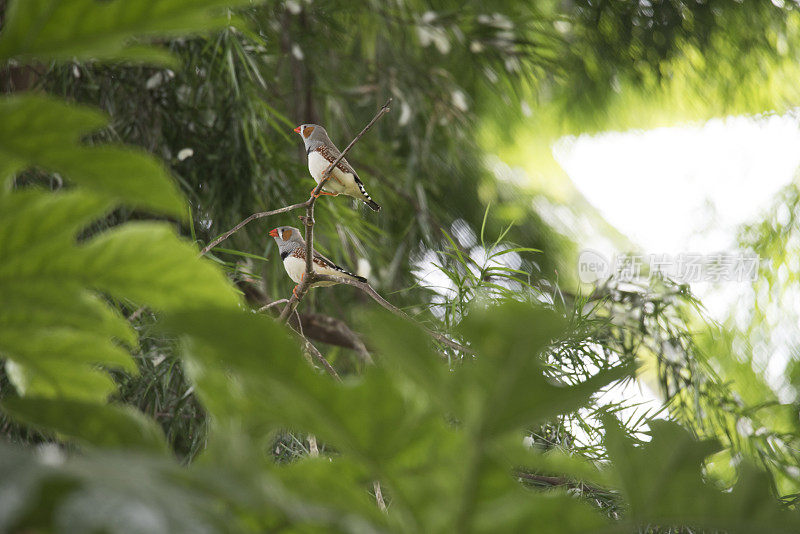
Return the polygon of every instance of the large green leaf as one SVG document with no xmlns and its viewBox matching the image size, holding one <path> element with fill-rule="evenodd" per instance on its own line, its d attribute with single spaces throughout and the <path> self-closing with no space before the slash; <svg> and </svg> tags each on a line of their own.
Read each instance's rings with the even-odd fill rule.
<svg viewBox="0 0 800 534">
<path fill-rule="evenodd" d="M 391 365 L 371 368 L 360 379 L 337 383 L 310 368 L 285 330 L 269 318 L 240 312 L 183 312 L 166 316 L 164 328 L 184 335 L 185 354 L 199 394 L 216 422 L 212 442 L 213 458 L 242 453 L 232 435 L 243 428 L 257 444 L 273 431 L 286 427 L 311 432 L 337 451 L 337 458 L 329 468 L 316 470 L 285 468 L 289 478 L 302 477 L 307 485 L 328 487 L 337 470 L 337 462 L 344 461 L 348 470 L 358 466 L 367 485 L 371 475 L 381 480 L 392 497 L 392 519 L 409 531 L 446 532 L 459 525 L 479 530 L 516 529 L 564 514 L 571 520 L 551 527 L 553 532 L 584 532 L 607 525 L 605 520 L 585 505 L 562 496 L 537 499 L 515 482 L 510 462 L 492 460 L 493 450 L 483 445 L 493 434 L 475 436 L 461 422 L 472 420 L 483 409 L 473 404 L 459 405 L 431 401 L 435 387 L 445 392 L 459 389 L 455 381 L 470 380 L 470 389 L 479 386 L 472 375 L 453 373 L 431 352 L 425 332 L 384 316 L 369 322 L 376 325 L 375 338 L 390 355 Z M 541 408 L 512 405 L 519 399 L 509 396 L 507 405 L 497 399 L 493 405 L 501 412 L 521 413 L 535 418 L 549 416 L 575 406 L 590 393 L 580 388 L 552 387 L 544 392 L 552 396 Z M 518 379 L 535 384 L 544 383 L 540 367 L 532 366 Z M 543 342 L 531 347 L 518 347 L 534 359 Z M 453 413 L 445 407 L 453 405 L 460 420 L 455 426 L 447 422 Z M 411 349 L 406 362 L 399 362 L 403 348 Z M 457 395 L 453 400 L 473 401 L 472 397 Z M 508 309 L 492 310 L 503 318 Z M 340 489 L 338 497 L 353 491 Z"/>
<path fill-rule="evenodd" d="M 639 447 L 634 446 L 613 417 L 607 416 L 604 422 L 607 435 L 607 444 L 612 466 L 611 471 L 617 478 L 630 509 L 629 521 L 636 525 L 691 526 L 712 531 L 721 530 L 732 534 L 757 532 L 784 533 L 800 532 L 800 512 L 783 510 L 771 493 L 768 475 L 746 467 L 742 471 L 738 484 L 729 492 L 724 492 L 702 480 L 702 465 L 706 457 L 718 449 L 718 444 L 708 441 L 698 442 L 676 423 L 656 420 L 650 422 L 652 441 Z"/>
<path fill-rule="evenodd" d="M 298 464 L 298 469 L 290 475 L 283 469 L 267 466 L 252 454 L 242 459 L 242 465 L 217 466 L 199 463 L 186 467 L 179 466 L 172 458 L 130 451 L 85 450 L 82 455 L 70 455 L 52 445 L 32 452 L 0 442 L 0 532 L 102 532 L 112 534 L 138 534 L 276 532 L 291 524 L 294 532 L 349 532 L 366 533 L 387 532 L 376 525 L 386 520 L 375 510 L 369 510 L 369 496 L 359 483 L 359 470 L 345 464 L 340 468 L 326 459 Z M 320 483 L 319 487 L 309 487 L 310 480 Z"/>
<path fill-rule="evenodd" d="M 416 388 L 428 399 L 433 400 L 442 408 L 460 414 L 468 424 L 475 424 L 479 431 L 496 435 L 579 408 L 600 388 L 628 374 L 630 370 L 624 367 L 600 373 L 584 383 L 571 386 L 559 385 L 544 377 L 543 352 L 554 337 L 563 332 L 563 322 L 551 311 L 519 303 L 508 303 L 486 309 L 475 309 L 459 328 L 460 333 L 477 349 L 478 356 L 449 371 L 432 349 L 432 342 L 420 329 L 401 319 L 387 314 L 373 314 L 365 324 L 369 327 L 372 343 L 379 347 L 393 374 L 408 381 L 408 386 Z"/>
<path fill-rule="evenodd" d="M 91 147 L 80 145 L 83 136 L 106 125 L 107 118 L 91 108 L 72 105 L 42 95 L 23 95 L 0 99 L 0 159 L 7 161 L 5 172 L 18 171 L 26 167 L 37 166 L 63 175 L 67 180 L 98 193 L 116 203 L 163 212 L 182 219 L 186 217 L 185 203 L 176 185 L 163 165 L 141 150 L 113 146 Z"/>
<path fill-rule="evenodd" d="M 39 428 L 46 432 L 55 431 L 60 435 L 77 440 L 79 442 L 105 448 L 135 448 L 162 452 L 166 452 L 166 444 L 163 433 L 156 423 L 131 407 L 107 405 L 61 398 L 32 398 L 10 398 L 3 401 L 0 406 L 4 411 L 16 419 Z"/>
<path fill-rule="evenodd" d="M 16 327 L 14 328 L 4 328 L 0 333 L 0 350 L 12 359 L 22 364 L 28 363 L 34 367 L 44 369 L 49 365 L 67 356 L 75 365 L 96 364 L 125 368 L 131 371 L 136 369 L 126 350 L 117 345 L 106 335 L 89 330 L 55 327 Z"/>
<path fill-rule="evenodd" d="M 0 444 L 0 478 L 3 482 L 3 512 L 0 516 L 0 532 L 104 532 L 116 534 L 190 532 L 222 532 L 233 519 L 220 506 L 220 501 L 213 491 L 205 491 L 187 484 L 186 479 L 192 474 L 183 472 L 173 460 L 161 456 L 154 458 L 128 453 L 91 454 L 71 459 L 54 445 L 36 452 Z"/>
<path fill-rule="evenodd" d="M 18 363 L 19 357 L 9 358 L 9 353 L 2 353 L 3 358 L 8 358 L 4 365 L 10 380 L 20 394 L 42 397 L 62 397 L 88 401 L 103 402 L 115 391 L 116 387 L 110 376 L 95 364 L 89 365 L 78 365 L 67 354 L 60 358 L 56 357 L 45 361 L 33 362 L 29 360 L 22 360 L 23 363 Z M 94 359 L 101 359 L 104 355 L 98 354 Z"/>
<path fill-rule="evenodd" d="M 98 295 L 86 290 L 79 280 L 57 280 L 47 278 L 38 279 L 36 283 L 19 284 L 9 283 L 2 285 L 2 294 L 3 306 L 0 310 L 0 328 L 65 327 L 106 334 L 131 346 L 136 346 L 137 337 L 129 322 L 114 308 L 110 307 L 106 301 Z"/>
<path fill-rule="evenodd" d="M 106 213 L 110 208 L 109 201 L 90 194 L 73 191 L 48 194 L 33 190 L 18 190 L 0 197 L 0 256 L 3 260 L 0 264 L 0 274 L 32 270 L 56 257 L 70 249 L 79 230 Z"/>
<path fill-rule="evenodd" d="M 100 234 L 82 244 L 76 242 L 78 232 L 109 209 L 109 202 L 86 192 L 45 193 L 40 191 L 16 191 L 0 196 L 0 295 L 0 352 L 8 361 L 9 375 L 21 394 L 47 397 L 51 396 L 102 401 L 113 391 L 113 384 L 98 366 L 136 370 L 132 358 L 119 342 L 136 346 L 136 334 L 128 323 L 97 291 L 159 310 L 206 307 L 237 308 L 239 300 L 235 290 L 213 264 L 199 258 L 195 247 L 179 239 L 169 225 L 152 223 L 131 223 Z"/>
<path fill-rule="evenodd" d="M 418 395 L 417 401 L 432 401 L 438 404 L 441 409 L 451 411 L 455 410 L 455 401 L 452 392 L 451 372 L 434 349 L 433 340 L 417 326 L 408 321 L 386 312 L 381 311 L 366 315 L 362 323 L 364 332 L 368 332 L 371 341 L 380 351 L 382 363 L 392 374 L 397 381 L 402 381 L 405 387 L 412 387 Z M 403 343 L 398 343 L 397 339 L 402 339 Z"/>
<path fill-rule="evenodd" d="M 564 321 L 552 311 L 517 302 L 511 302 L 500 306 L 484 309 L 476 308 L 458 328 L 481 356 L 460 368 L 457 379 L 458 390 L 468 423 L 474 425 L 477 431 L 499 436 L 506 432 L 528 425 L 542 422 L 551 417 L 578 409 L 603 387 L 629 374 L 631 369 L 621 367 L 601 372 L 582 383 L 568 386 L 547 378 L 544 373 L 544 350 L 565 329 Z"/>
<path fill-rule="evenodd" d="M 193 363 L 189 367 L 201 398 L 211 414 L 218 422 L 228 424 L 233 421 L 254 434 L 263 436 L 266 429 L 276 429 L 287 426 L 312 432 L 334 444 L 340 450 L 349 452 L 378 466 L 391 461 L 403 448 L 423 434 L 431 417 L 402 398 L 386 372 L 379 368 L 372 368 L 360 379 L 338 384 L 310 368 L 301 354 L 297 344 L 283 327 L 268 317 L 233 311 L 179 312 L 165 317 L 164 326 L 172 332 L 186 335 L 185 355 Z M 369 415 L 353 416 L 369 406 Z"/>
<path fill-rule="evenodd" d="M 403 531 L 399 528 L 398 513 L 382 514 L 369 492 L 372 486 L 369 472 L 364 466 L 347 456 L 339 456 L 332 462 L 329 458 L 323 457 L 302 459 L 282 468 L 272 470 L 286 488 L 292 490 L 306 502 L 313 502 L 318 506 L 323 504 L 335 511 L 339 531 L 356 532 L 386 532 L 386 529 L 380 529 L 376 526 L 387 523 L 396 525 L 391 531 Z M 305 518 L 296 518 L 301 522 Z"/>
<path fill-rule="evenodd" d="M 119 298 L 128 298 L 156 309 L 164 311 L 207 307 L 237 308 L 240 301 L 236 291 L 221 271 L 213 264 L 199 257 L 196 247 L 178 237 L 170 225 L 162 223 L 136 222 L 117 227 L 98 235 L 77 250 L 74 258 L 67 259 L 59 267 L 72 272 L 77 277 L 83 276 L 86 284 L 109 293 Z"/>
<path fill-rule="evenodd" d="M 116 0 L 101 2 L 94 0 L 12 0 L 9 5 L 4 29 L 0 37 L 0 62 L 8 59 L 45 61 L 52 60 L 92 59 L 163 62 L 169 58 L 164 52 L 151 47 L 137 46 L 134 37 L 185 34 L 223 27 L 231 22 L 225 7 L 247 4 L 248 0 Z"/>
<path fill-rule="evenodd" d="M 417 405 L 427 406 L 442 418 L 456 416 L 456 428 L 428 427 L 426 437 L 417 438 L 392 465 L 389 491 L 405 502 L 413 529 L 435 532 L 462 531 L 524 531 L 534 525 L 543 532 L 591 532 L 608 528 L 607 520 L 587 506 L 564 495 L 533 495 L 520 486 L 511 473 L 531 456 L 524 455 L 519 434 L 514 436 L 515 455 L 506 454 L 507 442 L 512 439 L 508 431 L 578 409 L 597 390 L 626 372 L 602 373 L 590 381 L 574 386 L 557 386 L 544 377 L 543 354 L 553 338 L 562 332 L 562 323 L 552 312 L 527 305 L 512 303 L 472 311 L 468 320 L 459 329 L 478 351 L 478 355 L 449 369 L 432 349 L 432 342 L 420 329 L 396 317 L 373 314 L 367 321 L 373 345 L 377 347 L 398 388 Z"/>
</svg>

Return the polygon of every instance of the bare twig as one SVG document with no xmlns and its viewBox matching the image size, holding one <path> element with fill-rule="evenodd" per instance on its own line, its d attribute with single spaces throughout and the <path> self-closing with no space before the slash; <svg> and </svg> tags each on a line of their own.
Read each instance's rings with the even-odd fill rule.
<svg viewBox="0 0 800 534">
<path fill-rule="evenodd" d="M 373 483 L 373 487 L 376 500 L 378 507 L 382 512 L 386 512 L 387 508 L 383 497 L 382 492 L 381 486 L 379 481 L 375 480 Z"/>
<path fill-rule="evenodd" d="M 353 279 L 335 276 L 327 275 L 312 274 L 311 278 L 312 282 L 316 282 L 327 281 L 349 285 L 357 288 L 364 292 L 384 308 L 396 315 L 417 324 L 421 328 L 429 335 L 438 341 L 454 349 L 467 353 L 474 354 L 474 350 L 470 348 L 453 341 L 445 336 L 426 327 L 404 312 L 387 301 L 370 286 L 368 282 L 363 282 Z"/>
<path fill-rule="evenodd" d="M 297 314 L 297 328 L 291 327 L 290 330 L 299 339 L 302 344 L 306 359 L 311 363 L 315 362 L 321 366 L 328 374 L 336 380 L 341 382 L 341 378 L 333 367 L 314 345 L 304 336 L 302 325 L 299 314 Z"/>
<path fill-rule="evenodd" d="M 314 345 L 298 331 L 294 331 L 303 344 L 303 348 L 313 361 L 317 363 L 332 377 L 337 381 L 341 381 L 341 378 L 333 367 Z"/>
<path fill-rule="evenodd" d="M 319 450 L 316 438 L 313 434 L 309 434 L 307 438 L 309 443 L 309 457 L 319 457 Z"/>
<path fill-rule="evenodd" d="M 330 165 L 323 171 L 320 181 L 305 204 L 306 210 L 306 216 L 301 218 L 305 226 L 306 256 L 306 267 L 304 275 L 300 283 L 282 312 L 279 320 L 285 322 L 310 287 L 313 274 L 313 241 L 314 209 L 315 203 L 324 186 L 330 178 L 330 174 L 350 150 L 373 125 L 386 113 L 390 110 L 389 105 L 393 99 L 389 98 L 386 102 L 371 120 Z"/>
<path fill-rule="evenodd" d="M 309 363 L 312 360 L 319 364 L 328 374 L 336 380 L 341 382 L 341 378 L 333 367 L 314 345 L 307 339 L 303 333 L 300 318 L 298 313 L 298 331 L 293 328 L 290 329 L 299 339 L 303 345 L 303 349 L 310 358 Z"/>
<path fill-rule="evenodd" d="M 541 485 L 555 487 L 565 487 L 578 489 L 584 492 L 596 493 L 608 491 L 590 484 L 560 476 L 553 476 L 541 475 L 522 471 L 518 471 L 513 474 L 518 478 L 530 481 Z"/>
<path fill-rule="evenodd" d="M 200 252 L 200 256 L 204 255 L 214 248 L 233 234 L 250 222 L 254 220 L 295 210 L 306 206 L 308 201 L 300 203 L 265 212 L 256 213 L 251 215 L 239 223 L 230 230 L 221 235 L 203 248 Z"/>
<path fill-rule="evenodd" d="M 313 359 L 325 369 L 328 374 L 341 383 L 341 378 L 333 367 L 321 353 L 306 339 L 306 345 L 305 347 L 311 355 Z"/>
<path fill-rule="evenodd" d="M 275 301 L 274 301 L 267 304 L 258 309 L 258 312 L 263 312 L 279 304 L 288 302 L 288 299 L 280 299 Z"/>
<path fill-rule="evenodd" d="M 303 328 L 301 319 L 299 314 L 296 309 L 295 309 L 294 313 L 296 317 L 298 330 L 301 336 L 305 338 L 305 334 Z"/>
<path fill-rule="evenodd" d="M 127 319 L 129 322 L 133 322 L 138 319 L 145 310 L 145 306 L 141 306 L 132 313 Z"/>
</svg>

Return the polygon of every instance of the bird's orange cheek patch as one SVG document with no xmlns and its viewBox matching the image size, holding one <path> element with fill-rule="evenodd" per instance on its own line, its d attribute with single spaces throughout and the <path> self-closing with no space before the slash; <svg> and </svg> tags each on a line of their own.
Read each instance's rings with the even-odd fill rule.
<svg viewBox="0 0 800 534">
<path fill-rule="evenodd" d="M 316 127 L 311 126 L 310 127 L 306 127 L 303 131 L 303 134 L 305 138 L 308 138 L 311 134 L 315 128 Z"/>
<path fill-rule="evenodd" d="M 282 238 L 284 241 L 288 241 L 290 239 L 291 235 L 291 231 L 289 230 L 284 230 L 282 236 Z"/>
</svg>

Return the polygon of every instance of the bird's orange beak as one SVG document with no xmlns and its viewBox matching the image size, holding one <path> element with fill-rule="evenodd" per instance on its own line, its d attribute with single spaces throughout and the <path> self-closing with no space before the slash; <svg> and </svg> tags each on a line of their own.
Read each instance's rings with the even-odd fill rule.
<svg viewBox="0 0 800 534">
<path fill-rule="evenodd" d="M 269 235 L 274 238 L 278 237 L 278 229 L 276 228 L 271 230 L 270 229 Z"/>
<path fill-rule="evenodd" d="M 301 126 L 296 126 L 298 127 L 294 128 L 294 132 L 299 134 L 301 131 Z"/>
</svg>

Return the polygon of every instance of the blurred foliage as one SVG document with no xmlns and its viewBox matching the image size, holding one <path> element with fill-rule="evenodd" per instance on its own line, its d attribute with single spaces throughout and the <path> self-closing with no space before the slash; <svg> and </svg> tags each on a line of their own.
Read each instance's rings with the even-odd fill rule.
<svg viewBox="0 0 800 534">
<path fill-rule="evenodd" d="M 487 141 L 509 143 L 521 128 L 543 126 L 538 136 L 626 124 L 645 106 L 671 109 L 670 98 L 705 98 L 681 111 L 696 117 L 732 110 L 781 109 L 797 95 L 783 77 L 795 60 L 797 11 L 791 2 L 443 2 L 433 11 L 427 2 L 274 2 L 197 1 L 0 0 L 0 90 L 0 114 L 0 348 L 4 362 L 0 428 L 14 444 L 0 448 L 0 530 L 74 532 L 450 531 L 641 532 L 797 532 L 800 519 L 788 493 L 798 493 L 796 409 L 779 396 L 745 395 L 718 376 L 723 331 L 697 336 L 689 307 L 696 304 L 683 287 L 601 288 L 588 297 L 565 292 L 556 275 L 573 246 L 536 216 L 536 194 L 486 162 Z M 317 212 L 318 248 L 345 264 L 367 263 L 372 282 L 420 319 L 472 346 L 475 356 L 436 346 L 415 325 L 364 310 L 359 297 L 346 290 L 314 291 L 306 303 L 360 325 L 378 362 L 336 383 L 307 364 L 296 336 L 264 314 L 251 313 L 255 292 L 275 299 L 289 288 L 263 224 L 254 223 L 203 260 L 196 248 L 251 213 L 295 202 L 309 190 L 301 145 L 289 132 L 299 122 L 322 122 L 342 147 L 389 95 L 395 110 L 347 155 L 385 209 L 378 217 L 340 199 L 323 199 Z M 636 366 L 655 364 L 670 411 L 657 414 L 607 394 L 631 384 Z M 326 354 L 339 369 L 359 370 L 350 351 L 335 349 Z M 772 230 L 760 243 L 777 256 L 783 244 Z M 744 420 L 760 430 L 743 433 Z"/>
</svg>

